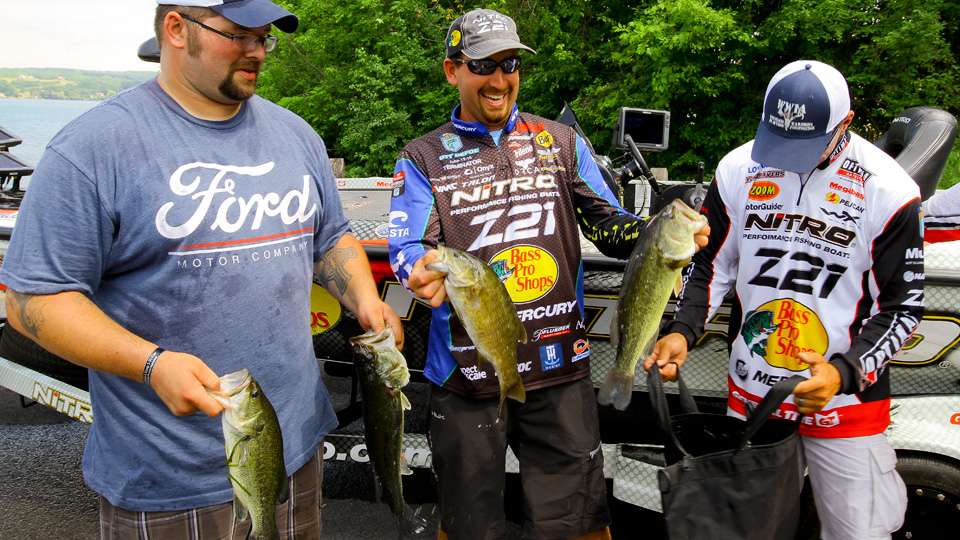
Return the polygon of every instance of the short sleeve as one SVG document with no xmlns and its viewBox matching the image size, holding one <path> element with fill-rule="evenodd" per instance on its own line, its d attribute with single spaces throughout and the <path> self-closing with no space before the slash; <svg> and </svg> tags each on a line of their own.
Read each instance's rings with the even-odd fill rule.
<svg viewBox="0 0 960 540">
<path fill-rule="evenodd" d="M 92 296 L 97 290 L 104 272 L 105 255 L 110 252 L 113 240 L 114 224 L 101 202 L 97 184 L 53 148 L 47 148 L 33 175 L 20 209 L 12 238 L 0 271 L 0 282 L 15 291 L 31 294 L 53 294 L 66 291 L 80 291 Z"/>
<path fill-rule="evenodd" d="M 318 136 L 317 141 L 319 156 L 318 162 L 311 169 L 315 171 L 315 182 L 321 203 L 320 218 L 314 237 L 314 260 L 318 260 L 337 243 L 344 233 L 350 232 L 349 223 L 344 214 L 331 165 L 325 146 Z"/>
</svg>

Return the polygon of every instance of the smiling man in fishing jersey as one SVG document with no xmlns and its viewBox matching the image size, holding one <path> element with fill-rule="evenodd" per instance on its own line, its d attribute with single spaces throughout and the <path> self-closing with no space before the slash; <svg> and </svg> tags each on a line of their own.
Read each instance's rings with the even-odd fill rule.
<svg viewBox="0 0 960 540">
<path fill-rule="evenodd" d="M 495 11 L 478 8 L 453 21 L 447 33 L 444 74 L 461 98 L 448 123 L 408 144 L 401 153 L 395 171 L 389 242 L 391 263 L 401 283 L 433 306 L 425 375 L 432 382 L 430 439 L 439 486 L 442 537 L 454 540 L 499 540 L 505 536 L 504 492 L 506 448 L 508 443 L 518 457 L 525 498 L 524 537 L 532 539 L 609 539 L 609 524 L 596 404 L 589 368 L 590 346 L 583 326 L 583 268 L 578 230 L 608 256 L 627 258 L 644 227 L 638 218 L 624 211 L 604 182 L 585 142 L 569 127 L 519 110 L 516 103 L 520 88 L 521 55 L 534 51 L 520 42 L 513 19 Z M 499 384 L 493 365 L 478 358 L 478 348 L 446 301 L 445 275 L 426 266 L 437 261 L 439 244 L 471 254 L 493 270 L 508 292 L 528 342 L 516 345 L 517 370 L 526 390 L 525 403 L 507 399 L 499 419 Z M 503 327 L 504 335 L 512 335 L 513 325 Z"/>
</svg>

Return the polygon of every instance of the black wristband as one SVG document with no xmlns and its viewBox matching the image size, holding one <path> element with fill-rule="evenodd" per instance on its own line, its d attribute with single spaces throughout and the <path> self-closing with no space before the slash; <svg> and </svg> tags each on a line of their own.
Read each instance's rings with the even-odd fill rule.
<svg viewBox="0 0 960 540">
<path fill-rule="evenodd" d="M 149 356 L 143 368 L 143 384 L 149 385 L 153 369 L 159 357 L 165 350 L 158 346 Z"/>
</svg>

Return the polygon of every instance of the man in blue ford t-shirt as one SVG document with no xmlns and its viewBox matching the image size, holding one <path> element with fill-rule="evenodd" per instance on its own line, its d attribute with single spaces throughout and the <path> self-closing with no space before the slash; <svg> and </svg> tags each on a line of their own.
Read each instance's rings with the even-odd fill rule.
<svg viewBox="0 0 960 540">
<path fill-rule="evenodd" d="M 272 25 L 285 32 L 295 31 L 298 18 L 268 0 L 160 0 L 156 15 L 156 34 L 162 50 L 160 76 L 97 106 L 67 126 L 52 140 L 37 167 L 0 278 L 11 289 L 6 302 L 11 325 L 53 353 L 89 368 L 95 420 L 82 458 L 85 482 L 101 496 L 101 535 L 106 538 L 223 538 L 233 532 L 243 538 L 249 521 L 234 523 L 220 422 L 221 406 L 206 393 L 219 387 L 218 376 L 247 367 L 273 403 L 281 423 L 291 503 L 283 505 L 280 527 L 289 539 L 319 537 L 320 464 L 318 446 L 337 421 L 320 376 L 309 331 L 309 293 L 313 274 L 368 330 L 392 326 L 396 336 L 402 336 L 398 316 L 380 300 L 365 257 L 342 212 L 324 144 L 305 121 L 290 112 L 254 95 L 258 72 L 277 39 L 269 34 Z"/>
</svg>

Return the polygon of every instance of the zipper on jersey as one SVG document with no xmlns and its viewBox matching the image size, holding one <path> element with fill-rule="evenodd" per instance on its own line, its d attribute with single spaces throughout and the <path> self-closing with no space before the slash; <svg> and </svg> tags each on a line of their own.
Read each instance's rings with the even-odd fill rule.
<svg viewBox="0 0 960 540">
<path fill-rule="evenodd" d="M 807 182 L 808 182 L 812 174 L 812 170 L 811 172 L 806 174 L 805 178 L 803 174 L 797 173 L 800 180 L 801 187 L 798 193 L 796 204 L 799 207 L 801 200 L 803 191 Z"/>
</svg>

